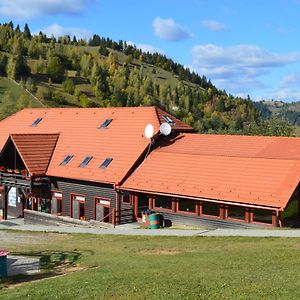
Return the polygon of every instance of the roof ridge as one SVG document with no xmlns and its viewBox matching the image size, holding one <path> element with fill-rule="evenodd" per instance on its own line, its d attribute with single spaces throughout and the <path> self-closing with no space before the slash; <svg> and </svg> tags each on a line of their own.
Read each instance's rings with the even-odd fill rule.
<svg viewBox="0 0 300 300">
<path fill-rule="evenodd" d="M 233 134 L 218 134 L 200 133 L 195 133 L 187 132 L 185 133 L 179 133 L 182 135 L 191 135 L 195 136 L 195 135 L 199 136 L 203 136 L 222 137 L 241 137 L 250 138 L 273 139 L 299 139 L 300 141 L 300 137 L 296 136 L 271 136 L 255 135 L 251 135 Z"/>
<path fill-rule="evenodd" d="M 284 161 L 300 161 L 300 159 L 296 159 L 280 158 L 272 157 L 274 158 L 268 157 L 262 157 L 246 156 L 228 155 L 217 155 L 219 154 L 210 155 L 194 153 L 187 153 L 183 152 L 167 151 L 161 150 L 161 148 L 159 148 L 157 152 L 172 154 L 181 155 L 197 156 L 206 157 L 224 157 L 233 158 L 252 159 L 270 160 L 274 160 L 279 161 L 277 160 Z"/>
</svg>

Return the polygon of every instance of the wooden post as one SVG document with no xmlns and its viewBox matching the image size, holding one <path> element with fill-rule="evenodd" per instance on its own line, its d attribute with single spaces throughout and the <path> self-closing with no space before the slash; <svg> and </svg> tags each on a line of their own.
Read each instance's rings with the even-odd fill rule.
<svg viewBox="0 0 300 300">
<path fill-rule="evenodd" d="M 8 212 L 7 213 L 8 207 L 8 195 L 7 188 L 8 187 L 4 186 L 4 193 L 2 194 L 3 202 L 2 201 L 3 205 L 3 219 L 6 220 L 7 220 Z"/>
<path fill-rule="evenodd" d="M 224 219 L 224 207 L 220 205 L 219 208 L 219 218 Z"/>
<path fill-rule="evenodd" d="M 203 203 L 201 200 L 199 203 L 199 216 L 201 216 L 203 212 L 202 213 Z"/>
<path fill-rule="evenodd" d="M 224 206 L 223 209 L 223 216 L 226 221 L 228 218 L 228 206 Z"/>
<path fill-rule="evenodd" d="M 172 199 L 172 212 L 176 212 L 177 210 L 177 199 L 173 198 Z"/>
<path fill-rule="evenodd" d="M 149 196 L 148 201 L 148 203 L 149 209 L 153 209 L 153 208 L 154 202 L 153 204 L 154 200 L 154 197 L 153 196 Z"/>
<path fill-rule="evenodd" d="M 113 208 L 112 218 L 112 222 L 115 229 L 116 221 L 116 210 L 117 209 Z"/>
<path fill-rule="evenodd" d="M 272 219 L 272 226 L 277 227 L 279 226 L 279 221 L 278 223 L 279 218 L 279 214 L 278 210 L 277 210 L 273 212 Z"/>
<path fill-rule="evenodd" d="M 195 208 L 195 212 L 197 216 L 199 216 L 200 206 L 200 202 L 198 201 L 196 201 Z"/>
<path fill-rule="evenodd" d="M 138 216 L 138 194 L 135 193 L 133 196 L 134 212 L 135 220 L 137 220 Z"/>
</svg>

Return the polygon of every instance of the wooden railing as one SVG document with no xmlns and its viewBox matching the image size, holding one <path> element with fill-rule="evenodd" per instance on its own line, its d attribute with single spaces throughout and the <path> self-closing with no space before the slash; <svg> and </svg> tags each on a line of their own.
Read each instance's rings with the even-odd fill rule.
<svg viewBox="0 0 300 300">
<path fill-rule="evenodd" d="M 20 174 L 5 172 L 1 171 L 0 174 L 0 184 L 9 185 L 23 186 L 30 187 L 32 182 L 31 177 L 28 177 L 22 174 Z"/>
</svg>

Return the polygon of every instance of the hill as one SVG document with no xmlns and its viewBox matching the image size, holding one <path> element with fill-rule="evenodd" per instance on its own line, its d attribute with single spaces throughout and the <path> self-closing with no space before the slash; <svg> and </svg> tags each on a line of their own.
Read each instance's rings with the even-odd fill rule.
<svg viewBox="0 0 300 300">
<path fill-rule="evenodd" d="M 278 101 L 261 101 L 253 104 L 255 105 L 255 106 L 261 113 L 265 118 L 276 117 L 283 119 L 295 126 L 300 126 L 300 102 L 284 103 L 286 102 Z"/>
<path fill-rule="evenodd" d="M 161 107 L 175 116 L 194 127 L 196 131 L 212 133 L 231 133 L 281 135 L 290 135 L 292 131 L 286 124 L 279 130 L 277 125 L 261 119 L 258 111 L 254 106 L 251 100 L 232 96 L 223 91 L 216 88 L 205 76 L 200 76 L 163 55 L 156 53 L 146 53 L 123 41 L 116 42 L 109 39 L 94 35 L 89 41 L 81 40 L 67 36 L 58 38 L 48 37 L 42 33 L 32 36 L 29 28 L 26 24 L 23 31 L 11 22 L 0 26 L 0 70 L 3 84 L 8 83 L 7 78 L 16 82 L 24 89 L 24 95 L 16 101 L 16 109 L 10 104 L 14 99 L 4 100 L 10 96 L 6 94 L 0 106 L 0 117 L 2 118 L 18 109 L 27 106 L 42 105 L 51 107 L 58 106 L 94 107 L 155 105 Z"/>
</svg>

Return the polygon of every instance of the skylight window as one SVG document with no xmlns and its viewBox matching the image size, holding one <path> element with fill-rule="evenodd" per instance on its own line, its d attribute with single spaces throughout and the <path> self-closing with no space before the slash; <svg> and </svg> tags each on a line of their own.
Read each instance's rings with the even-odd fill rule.
<svg viewBox="0 0 300 300">
<path fill-rule="evenodd" d="M 107 167 L 111 162 L 113 159 L 114 158 L 106 158 L 103 163 L 99 166 L 100 169 L 104 169 L 107 168 Z"/>
<path fill-rule="evenodd" d="M 31 127 L 36 127 L 42 120 L 42 118 L 37 118 L 31 125 Z"/>
<path fill-rule="evenodd" d="M 175 122 L 169 117 L 170 116 L 164 115 L 162 116 L 165 121 L 169 124 L 174 124 Z"/>
<path fill-rule="evenodd" d="M 84 168 L 91 160 L 93 157 L 89 156 L 85 157 L 85 158 L 79 166 L 80 168 Z"/>
<path fill-rule="evenodd" d="M 107 128 L 108 126 L 112 121 L 112 119 L 106 119 L 100 127 L 101 128 Z"/>
<path fill-rule="evenodd" d="M 62 166 L 63 166 L 69 163 L 73 157 L 75 155 L 67 155 L 64 159 L 60 164 Z"/>
</svg>

